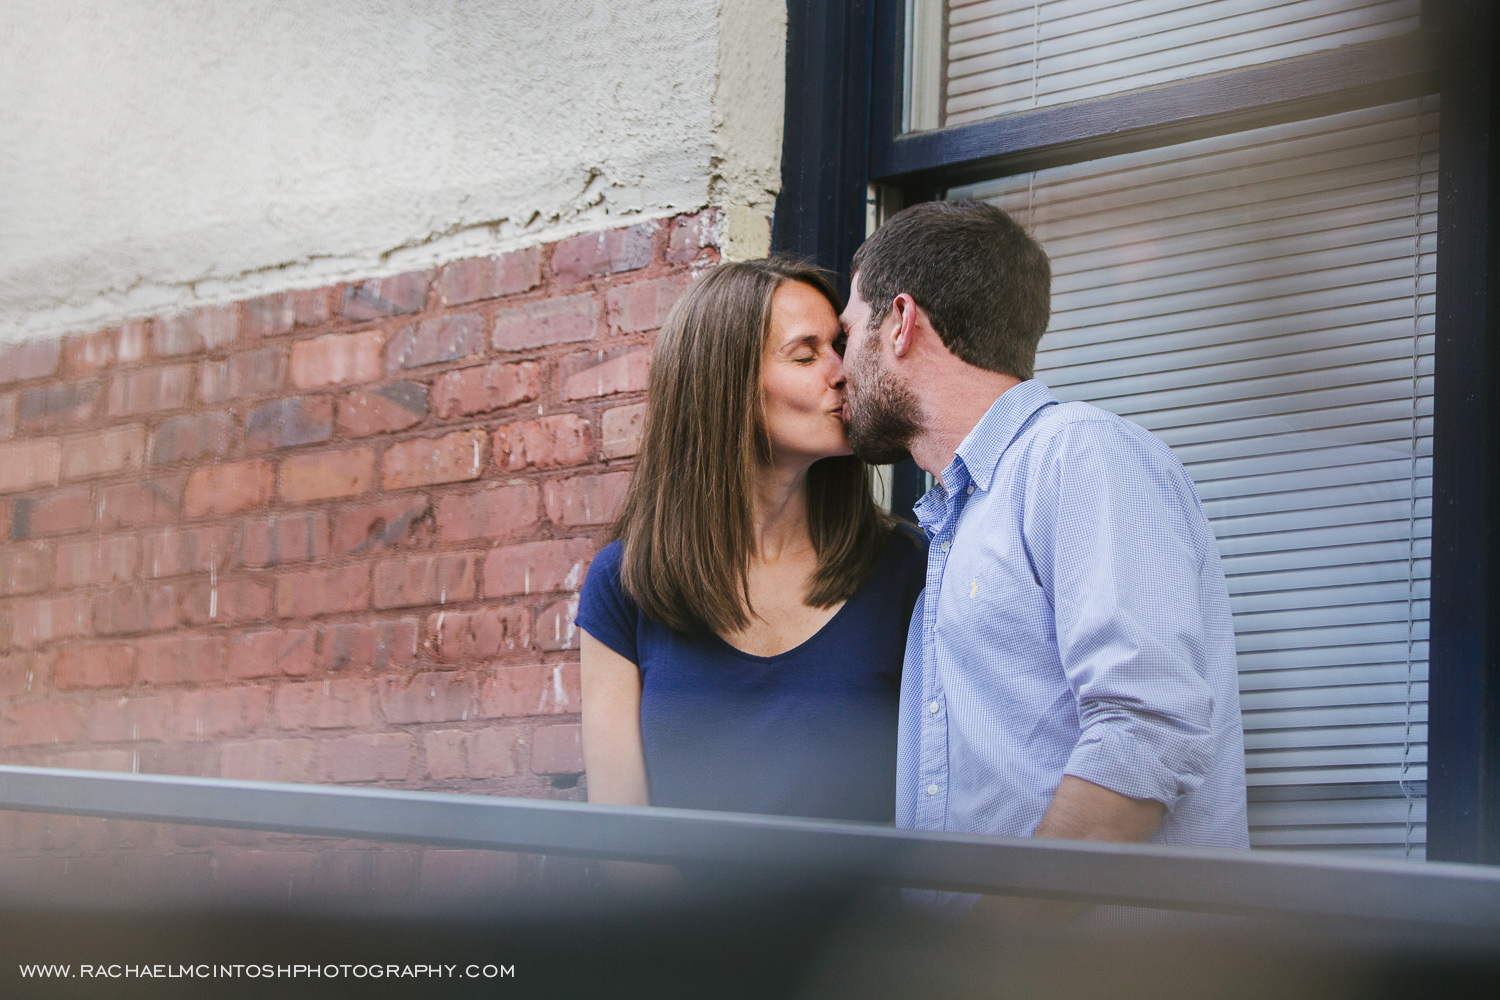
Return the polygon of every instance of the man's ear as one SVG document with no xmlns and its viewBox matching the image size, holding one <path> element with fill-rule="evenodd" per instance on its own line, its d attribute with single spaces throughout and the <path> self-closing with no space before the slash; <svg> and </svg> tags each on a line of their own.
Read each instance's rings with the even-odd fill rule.
<svg viewBox="0 0 1500 1000">
<path fill-rule="evenodd" d="M 895 328 L 891 333 L 893 354 L 898 358 L 905 357 L 912 348 L 916 337 L 919 311 L 914 299 L 908 293 L 901 293 L 893 300 L 892 313 L 896 320 Z"/>
</svg>

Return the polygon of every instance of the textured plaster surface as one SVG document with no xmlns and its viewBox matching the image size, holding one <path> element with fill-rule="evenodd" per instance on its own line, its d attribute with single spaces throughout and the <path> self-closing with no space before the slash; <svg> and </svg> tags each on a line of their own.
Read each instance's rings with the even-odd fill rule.
<svg viewBox="0 0 1500 1000">
<path fill-rule="evenodd" d="M 719 15 L 719 42 L 714 103 L 715 172 L 713 197 L 725 209 L 721 248 L 728 259 L 751 259 L 766 256 L 770 247 L 771 219 L 780 184 L 780 162 L 785 101 L 785 48 L 787 5 L 784 0 L 721 0 Z"/>
<path fill-rule="evenodd" d="M 785 4 L 776 0 L 506 0 L 486 3 L 451 0 L 248 0 L 216 5 L 189 0 L 9 0 L 0 6 L 0 299 L 0 341 L 28 339 L 95 324 L 356 276 L 381 275 L 717 204 L 725 206 L 725 241 L 746 257 L 761 249 L 779 177 Z"/>
</svg>

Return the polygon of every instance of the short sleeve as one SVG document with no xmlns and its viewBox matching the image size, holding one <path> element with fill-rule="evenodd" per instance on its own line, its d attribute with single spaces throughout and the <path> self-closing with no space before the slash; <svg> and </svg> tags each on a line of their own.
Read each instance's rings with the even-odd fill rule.
<svg viewBox="0 0 1500 1000">
<path fill-rule="evenodd" d="M 621 587 L 620 568 L 623 555 L 623 544 L 617 540 L 605 547 L 593 560 L 581 592 L 575 622 L 578 627 L 631 662 L 639 665 L 640 659 L 637 644 L 638 608 Z"/>
</svg>

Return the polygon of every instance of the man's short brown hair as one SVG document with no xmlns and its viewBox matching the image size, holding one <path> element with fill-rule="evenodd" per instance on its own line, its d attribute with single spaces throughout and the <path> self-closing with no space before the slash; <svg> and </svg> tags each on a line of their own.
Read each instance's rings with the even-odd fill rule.
<svg viewBox="0 0 1500 1000">
<path fill-rule="evenodd" d="M 857 251 L 852 262 L 860 296 L 872 309 L 871 324 L 882 322 L 897 294 L 906 293 L 924 310 L 948 351 L 969 364 L 1024 380 L 1032 377 L 1037 346 L 1050 318 L 1050 262 L 1039 244 L 1003 210 L 979 201 L 936 201 L 914 204 L 891 217 Z"/>
</svg>

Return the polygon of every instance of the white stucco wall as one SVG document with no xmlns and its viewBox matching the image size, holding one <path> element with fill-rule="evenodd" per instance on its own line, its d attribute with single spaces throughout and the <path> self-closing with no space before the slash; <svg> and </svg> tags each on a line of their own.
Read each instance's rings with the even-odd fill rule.
<svg viewBox="0 0 1500 1000">
<path fill-rule="evenodd" d="M 718 204 L 730 224 L 721 237 L 740 256 L 761 251 L 779 176 L 785 7 L 780 0 L 259 0 L 6 0 L 0 17 L 0 340 L 26 339 L 142 314 L 415 267 Z"/>
</svg>

